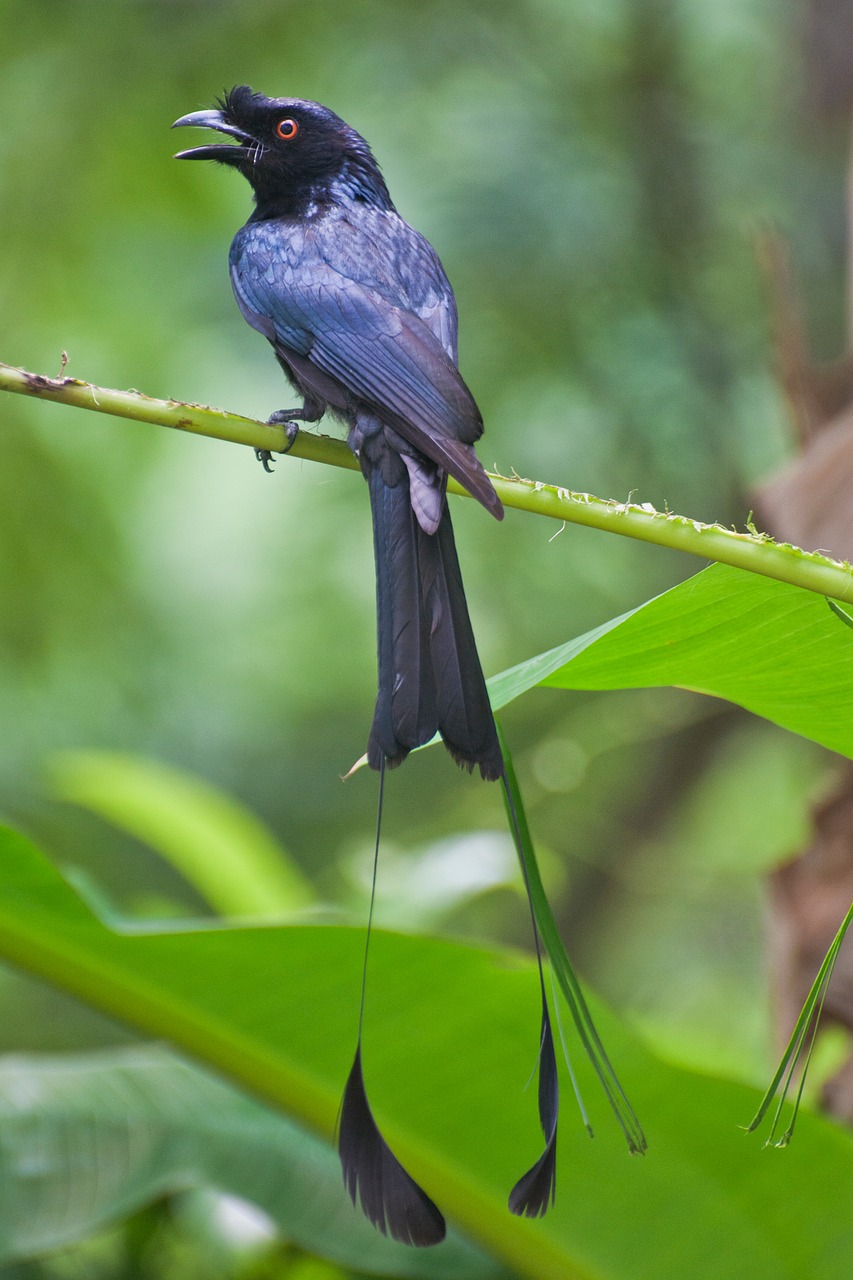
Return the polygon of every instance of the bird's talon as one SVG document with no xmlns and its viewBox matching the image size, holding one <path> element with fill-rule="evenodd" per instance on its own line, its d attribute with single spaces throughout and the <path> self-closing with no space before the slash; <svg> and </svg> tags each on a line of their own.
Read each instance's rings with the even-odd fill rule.
<svg viewBox="0 0 853 1280">
<path fill-rule="evenodd" d="M 298 423 L 292 418 L 293 410 L 280 410 L 273 413 L 267 420 L 267 425 L 278 425 L 284 428 L 288 443 L 286 447 L 278 452 L 285 454 L 289 452 L 293 445 L 300 430 Z"/>
<path fill-rule="evenodd" d="M 270 450 L 257 448 L 254 450 L 257 461 L 261 463 L 266 473 L 273 474 L 273 469 L 271 465 L 272 459 L 272 455 Z"/>
</svg>

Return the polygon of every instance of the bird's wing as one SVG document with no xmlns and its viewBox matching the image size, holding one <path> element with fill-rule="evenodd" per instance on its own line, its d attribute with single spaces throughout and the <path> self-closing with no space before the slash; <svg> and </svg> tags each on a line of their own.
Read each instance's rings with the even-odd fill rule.
<svg viewBox="0 0 853 1280">
<path fill-rule="evenodd" d="M 232 278 L 237 299 L 249 323 L 262 332 L 286 355 L 291 350 L 331 377 L 420 452 L 447 471 L 499 518 L 502 510 L 499 500 L 471 446 L 482 434 L 482 420 L 474 400 L 443 345 L 419 316 L 392 303 L 378 292 L 342 274 L 320 257 L 304 251 L 297 257 L 284 246 L 280 250 L 266 237 L 262 256 L 255 244 L 249 253 L 232 252 Z"/>
</svg>

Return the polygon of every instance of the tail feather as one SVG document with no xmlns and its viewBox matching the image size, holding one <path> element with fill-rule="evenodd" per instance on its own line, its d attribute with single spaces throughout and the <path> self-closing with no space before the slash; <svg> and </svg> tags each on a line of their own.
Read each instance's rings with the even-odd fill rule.
<svg viewBox="0 0 853 1280">
<path fill-rule="evenodd" d="M 484 778 L 494 780 L 501 776 L 502 760 L 493 718 L 465 597 L 449 509 L 446 503 L 438 529 L 434 535 L 428 535 L 418 526 L 417 534 L 423 605 L 429 621 L 431 662 L 435 682 L 439 729 L 447 748 L 458 763 L 470 769 L 478 765 Z"/>
<path fill-rule="evenodd" d="M 376 564 L 379 688 L 368 748 L 368 762 L 377 769 L 384 758 L 389 768 L 400 764 L 409 751 L 427 742 L 439 731 L 455 761 L 471 770 L 477 764 L 484 778 L 495 779 L 501 775 L 501 755 L 464 594 L 449 512 L 445 505 L 437 531 L 429 535 L 419 525 L 410 500 L 408 476 L 402 465 L 390 484 L 381 467 L 366 466 L 372 507 Z"/>
<path fill-rule="evenodd" d="M 389 485 L 377 468 L 368 473 L 373 521 L 376 577 L 378 662 L 379 669 L 378 694 L 367 755 L 372 768 L 378 768 L 383 755 L 389 768 L 400 764 L 411 750 L 432 738 L 439 728 L 430 658 L 427 621 L 422 605 L 414 519 L 406 482 Z"/>
</svg>

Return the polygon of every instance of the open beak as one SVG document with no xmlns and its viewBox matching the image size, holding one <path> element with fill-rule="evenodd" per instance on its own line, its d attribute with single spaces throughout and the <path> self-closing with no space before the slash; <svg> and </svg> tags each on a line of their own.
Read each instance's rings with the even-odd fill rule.
<svg viewBox="0 0 853 1280">
<path fill-rule="evenodd" d="M 253 144 L 256 140 L 249 134 L 228 122 L 220 110 L 211 109 L 198 111 L 185 115 L 174 122 L 172 128 L 187 126 L 212 129 L 232 136 L 241 144 L 246 145 Z M 204 159 L 233 161 L 242 150 L 242 146 L 224 143 L 191 148 L 177 153 L 174 158 L 183 159 Z"/>
</svg>

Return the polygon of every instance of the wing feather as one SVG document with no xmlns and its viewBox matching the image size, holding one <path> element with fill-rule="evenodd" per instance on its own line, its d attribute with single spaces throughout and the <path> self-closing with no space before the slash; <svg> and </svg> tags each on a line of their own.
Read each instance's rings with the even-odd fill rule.
<svg viewBox="0 0 853 1280">
<path fill-rule="evenodd" d="M 478 407 L 442 342 L 420 316 L 334 269 L 327 261 L 307 253 L 297 258 L 271 247 L 262 255 L 254 243 L 251 253 L 242 253 L 236 240 L 232 260 L 232 279 L 237 300 L 248 322 L 268 337 L 286 358 L 288 350 L 307 357 L 311 364 L 334 379 L 417 450 L 452 475 L 500 519 L 502 506 L 472 447 L 484 429 Z"/>
</svg>

